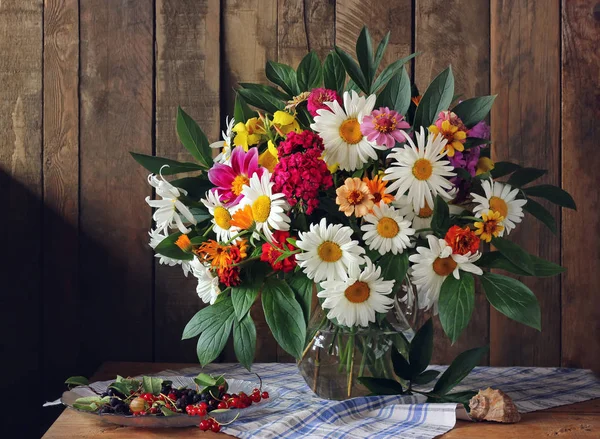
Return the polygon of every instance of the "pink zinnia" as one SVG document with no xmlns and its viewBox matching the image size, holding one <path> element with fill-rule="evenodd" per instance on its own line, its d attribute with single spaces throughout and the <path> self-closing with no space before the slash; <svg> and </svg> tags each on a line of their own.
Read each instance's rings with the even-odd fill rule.
<svg viewBox="0 0 600 439">
<path fill-rule="evenodd" d="M 368 141 L 374 142 L 379 146 L 385 146 L 388 148 L 393 148 L 396 142 L 404 142 L 407 140 L 400 130 L 410 128 L 410 126 L 399 113 L 386 107 L 381 107 L 375 110 L 371 114 L 364 117 L 361 126 L 361 133 L 366 136 Z"/>
<path fill-rule="evenodd" d="M 230 165 L 215 163 L 208 173 L 209 180 L 216 186 L 215 190 L 221 195 L 221 200 L 228 205 L 236 205 L 243 197 L 241 194 L 243 186 L 248 184 L 251 177 L 256 173 L 260 177 L 265 169 L 258 165 L 258 148 L 250 148 L 248 152 L 244 151 L 243 147 L 237 145 L 231 155 Z"/>
<path fill-rule="evenodd" d="M 317 116 L 317 110 L 321 109 L 325 109 L 329 111 L 331 109 L 324 102 L 331 102 L 336 101 L 342 106 L 342 101 L 340 97 L 335 90 L 328 89 L 322 88 L 312 89 L 308 98 L 307 104 L 307 108 L 309 112 L 313 117 Z"/>
</svg>

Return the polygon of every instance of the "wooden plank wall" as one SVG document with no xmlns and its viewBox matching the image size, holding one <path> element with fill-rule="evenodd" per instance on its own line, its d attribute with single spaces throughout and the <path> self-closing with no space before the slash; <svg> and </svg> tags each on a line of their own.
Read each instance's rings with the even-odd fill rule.
<svg viewBox="0 0 600 439">
<path fill-rule="evenodd" d="M 422 90 L 439 71 L 452 63 L 458 92 L 464 95 L 499 94 L 491 116 L 494 156 L 549 170 L 543 182 L 561 185 L 575 196 L 579 209 L 576 213 L 547 206 L 557 217 L 557 236 L 529 218 L 512 236 L 530 251 L 566 266 L 568 270 L 562 277 L 524 280 L 538 296 L 542 306 L 543 330 L 542 334 L 503 318 L 480 296 L 473 321 L 456 346 L 450 346 L 437 325 L 435 361 L 444 364 L 465 348 L 491 343 L 488 364 L 599 367 L 600 320 L 598 232 L 600 226 L 597 214 L 600 158 L 595 150 L 599 135 L 600 99 L 598 94 L 600 11 L 594 12 L 595 1 L 523 0 L 457 0 L 443 3 L 433 0 L 390 0 L 385 2 L 348 0 L 116 0 L 108 8 L 104 0 L 2 0 L 0 8 L 0 179 L 9 216 L 3 215 L 0 226 L 5 253 L 1 327 L 3 334 L 18 332 L 19 337 L 3 337 L 3 352 L 20 360 L 3 364 L 9 374 L 40 384 L 44 398 L 56 397 L 65 375 L 91 373 L 102 360 L 195 361 L 194 342 L 180 342 L 181 329 L 201 304 L 195 293 L 194 280 L 184 278 L 179 270 L 158 265 L 147 245 L 152 213 L 143 198 L 152 194 L 144 170 L 130 159 L 128 150 L 185 160 L 189 158 L 177 141 L 174 126 L 177 105 L 183 106 L 215 141 L 232 109 L 236 82 L 265 82 L 264 65 L 268 59 L 297 65 L 307 50 L 316 50 L 322 60 L 335 43 L 350 52 L 362 25 L 368 25 L 376 42 L 389 30 L 393 31 L 383 64 L 417 50 L 422 53 L 408 68 Z M 290 361 L 290 357 L 277 348 L 258 305 L 252 310 L 259 331 L 257 361 Z M 229 345 L 219 360 L 233 361 L 233 350 Z"/>
</svg>

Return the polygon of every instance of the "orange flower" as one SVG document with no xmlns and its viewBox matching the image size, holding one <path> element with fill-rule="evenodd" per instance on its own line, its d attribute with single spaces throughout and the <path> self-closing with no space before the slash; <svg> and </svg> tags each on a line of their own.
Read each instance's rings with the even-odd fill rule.
<svg viewBox="0 0 600 439">
<path fill-rule="evenodd" d="M 371 193 L 366 183 L 355 177 L 355 178 L 346 178 L 344 185 L 336 189 L 336 204 L 340 205 L 339 210 L 345 213 L 346 216 L 350 216 L 354 213 L 357 217 L 361 217 L 367 214 L 372 209 L 374 205 L 373 201 L 374 197 Z"/>
<path fill-rule="evenodd" d="M 231 226 L 239 227 L 242 230 L 248 230 L 254 224 L 254 220 L 251 205 L 247 205 L 243 208 L 234 213 L 230 222 Z"/>
<path fill-rule="evenodd" d="M 381 201 L 387 204 L 391 203 L 394 199 L 393 195 L 386 192 L 387 181 L 382 181 L 380 176 L 378 175 L 373 178 L 374 179 L 363 178 L 363 182 L 366 184 L 370 192 L 373 196 L 373 201 L 375 205 L 379 206 Z"/>
<path fill-rule="evenodd" d="M 196 251 L 201 260 L 208 262 L 215 268 L 219 269 L 228 267 L 233 264 L 240 262 L 247 257 L 247 241 L 242 239 L 235 244 L 229 245 L 220 245 L 217 241 L 211 240 L 204 242 Z"/>
<path fill-rule="evenodd" d="M 468 253 L 474 254 L 479 249 L 480 241 L 479 237 L 471 231 L 469 227 L 461 228 L 455 224 L 448 231 L 445 237 L 445 240 L 452 249 L 454 254 L 464 255 Z"/>
<path fill-rule="evenodd" d="M 181 234 L 183 235 L 179 236 L 175 243 L 182 251 L 186 252 L 190 252 L 192 249 L 192 244 L 189 238 L 186 234 Z"/>
<path fill-rule="evenodd" d="M 412 97 L 411 100 L 415 105 L 416 106 L 418 106 L 423 96 L 419 95 L 418 96 Z"/>
</svg>

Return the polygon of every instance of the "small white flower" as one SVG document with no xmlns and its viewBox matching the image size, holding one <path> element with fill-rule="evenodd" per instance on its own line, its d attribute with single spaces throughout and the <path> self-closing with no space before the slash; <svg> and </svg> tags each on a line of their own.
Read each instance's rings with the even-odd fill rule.
<svg viewBox="0 0 600 439">
<path fill-rule="evenodd" d="M 414 228 L 410 228 L 411 222 L 404 219 L 400 212 L 385 203 L 381 203 L 381 206 L 373 206 L 373 213 L 365 215 L 364 219 L 367 224 L 362 225 L 361 230 L 365 232 L 363 238 L 371 250 L 378 250 L 382 255 L 391 251 L 394 254 L 403 253 L 404 249 L 411 246 L 410 238 L 415 232 Z"/>
<path fill-rule="evenodd" d="M 221 291 L 220 290 L 218 277 L 213 276 L 213 275 L 208 264 L 204 264 L 195 257 L 190 263 L 192 273 L 198 280 L 196 291 L 201 300 L 205 303 L 213 305 Z"/>
<path fill-rule="evenodd" d="M 449 246 L 444 239 L 439 239 L 430 234 L 427 238 L 429 247 L 417 247 L 417 254 L 411 255 L 408 260 L 414 263 L 411 269 L 411 277 L 417 288 L 419 308 L 427 310 L 433 306 L 434 314 L 438 314 L 438 301 L 441 287 L 445 279 L 451 274 L 458 280 L 460 277 L 460 270 L 473 273 L 479 275 L 483 274 L 482 269 L 473 264 L 482 256 L 478 251 L 472 256 L 470 252 L 464 255 L 456 254 L 452 254 L 452 247 Z"/>
<path fill-rule="evenodd" d="M 156 253 L 154 256 L 159 259 L 159 264 L 166 265 L 170 266 L 181 265 L 185 277 L 192 271 L 192 268 L 189 261 L 178 260 L 164 256 L 160 254 Z M 167 233 L 161 233 L 161 231 L 157 229 L 149 231 L 150 240 L 149 244 L 152 249 L 155 249 L 161 241 L 168 237 Z"/>
<path fill-rule="evenodd" d="M 233 214 L 240 206 L 236 206 L 231 208 L 226 208 L 220 200 L 221 196 L 215 191 L 208 191 L 206 194 L 206 199 L 201 199 L 201 202 L 208 208 L 209 212 L 213 217 L 212 221 L 213 225 L 213 229 L 219 241 L 228 241 L 232 238 L 239 232 L 239 228 L 230 224 Z"/>
<path fill-rule="evenodd" d="M 159 171 L 160 178 L 153 174 L 148 175 L 148 181 L 150 185 L 156 189 L 156 194 L 162 198 L 161 200 L 151 200 L 150 197 L 146 197 L 146 202 L 152 207 L 157 209 L 154 213 L 153 218 L 156 223 L 157 230 L 165 231 L 169 228 L 173 228 L 177 227 L 181 233 L 188 233 L 192 230 L 184 226 L 180 213 L 191 223 L 195 225 L 197 222 L 188 207 L 183 204 L 178 198 L 182 195 L 187 195 L 187 191 L 175 187 L 163 178 Z M 169 165 L 164 165 L 161 169 L 163 168 Z"/>
<path fill-rule="evenodd" d="M 357 325 L 365 327 L 376 320 L 376 313 L 385 313 L 392 307 L 393 299 L 387 296 L 391 293 L 395 282 L 394 280 L 384 280 L 381 276 L 381 268 L 374 266 L 369 258 L 365 258 L 366 266 L 361 269 L 358 264 L 351 264 L 348 271 L 348 278 L 344 280 L 329 280 L 320 283 L 322 290 L 317 294 L 319 298 L 325 299 L 322 305 L 324 309 L 330 309 L 327 315 L 328 319 L 337 319 L 340 324 L 351 327 Z"/>
<path fill-rule="evenodd" d="M 358 245 L 358 241 L 352 240 L 353 230 L 349 227 L 338 224 L 327 225 L 325 217 L 317 224 L 311 224 L 308 232 L 299 232 L 299 238 L 296 242 L 296 246 L 305 252 L 296 254 L 298 264 L 303 270 L 307 277 L 315 282 L 320 282 L 324 280 L 344 280 L 348 278 L 347 271 L 352 264 L 362 264 L 364 259 L 360 255 L 366 251 Z"/>
<path fill-rule="evenodd" d="M 516 199 L 519 189 L 513 189 L 510 185 L 488 180 L 483 180 L 482 187 L 486 196 L 481 196 L 476 194 L 472 194 L 473 199 L 477 204 L 474 209 L 475 216 L 481 217 L 483 213 L 487 213 L 489 210 L 500 213 L 503 218 L 501 224 L 505 227 L 499 236 L 508 235 L 512 229 L 516 228 L 516 224 L 521 222 L 524 216 L 523 207 L 528 201 L 525 199 Z"/>
<path fill-rule="evenodd" d="M 223 140 L 214 142 L 210 144 L 210 147 L 214 149 L 219 149 L 220 153 L 213 159 L 214 162 L 219 163 L 228 164 L 230 163 L 233 141 L 233 128 L 235 124 L 235 119 L 233 118 L 229 119 L 229 115 L 226 118 L 226 131 L 222 131 L 222 136 Z"/>
</svg>

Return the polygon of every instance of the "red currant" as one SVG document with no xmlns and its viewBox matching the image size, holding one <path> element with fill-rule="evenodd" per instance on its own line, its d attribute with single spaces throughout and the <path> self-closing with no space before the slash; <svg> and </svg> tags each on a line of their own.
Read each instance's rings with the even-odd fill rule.
<svg viewBox="0 0 600 439">
<path fill-rule="evenodd" d="M 210 428 L 210 423 L 207 421 L 209 420 L 202 420 L 199 424 L 199 428 L 203 431 L 208 431 Z"/>
<path fill-rule="evenodd" d="M 218 390 L 220 393 L 225 392 L 226 389 L 224 385 L 222 385 L 218 387 Z"/>
<path fill-rule="evenodd" d="M 159 410 L 157 409 L 159 408 L 153 407 L 151 408 L 150 409 L 150 413 L 153 414 L 157 414 Z"/>
<path fill-rule="evenodd" d="M 201 402 L 198 406 L 200 408 L 205 410 L 209 407 L 208 406 L 205 402 Z"/>
<path fill-rule="evenodd" d="M 148 414 L 147 413 L 146 411 L 140 411 L 139 414 L 140 416 L 144 416 Z"/>
<path fill-rule="evenodd" d="M 254 388 L 253 391 L 253 393 L 260 392 L 260 389 L 256 388 Z"/>
<path fill-rule="evenodd" d="M 223 395 L 222 399 L 226 400 L 230 398 L 231 397 L 230 394 L 226 393 L 224 394 Z"/>
<path fill-rule="evenodd" d="M 257 393 L 253 393 L 250 398 L 251 398 L 252 401 L 257 403 L 260 402 L 261 398 L 260 394 Z"/>
<path fill-rule="evenodd" d="M 175 393 L 174 392 L 170 392 L 167 396 L 168 396 L 168 398 L 172 400 L 176 400 L 177 398 Z"/>
<path fill-rule="evenodd" d="M 186 412 L 189 413 L 194 409 L 194 406 L 192 405 L 187 405 L 185 408 Z"/>
<path fill-rule="evenodd" d="M 263 391 L 265 392 L 262 392 L 261 397 L 264 399 L 268 399 L 269 397 L 269 393 L 267 391 Z"/>
<path fill-rule="evenodd" d="M 228 408 L 228 404 L 225 402 L 221 402 L 217 405 L 217 409 L 226 409 Z"/>
<path fill-rule="evenodd" d="M 199 408 L 196 409 L 196 415 L 202 417 L 206 416 L 207 412 L 206 410 L 199 407 Z"/>
<path fill-rule="evenodd" d="M 240 402 L 241 402 L 239 398 L 232 398 L 230 401 L 230 406 L 234 408 L 240 408 Z"/>
<path fill-rule="evenodd" d="M 215 423 L 212 424 L 211 429 L 213 432 L 217 433 L 219 432 L 221 428 L 220 429 L 220 424 L 219 424 L 215 422 Z"/>
</svg>

